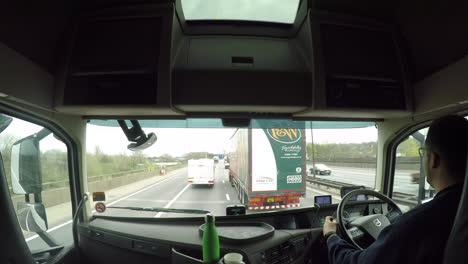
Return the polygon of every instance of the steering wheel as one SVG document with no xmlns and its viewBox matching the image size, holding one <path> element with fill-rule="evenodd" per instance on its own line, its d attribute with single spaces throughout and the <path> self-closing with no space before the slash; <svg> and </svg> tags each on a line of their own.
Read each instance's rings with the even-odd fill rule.
<svg viewBox="0 0 468 264">
<path fill-rule="evenodd" d="M 398 216 L 403 214 L 403 213 L 397 204 L 387 196 L 372 190 L 363 189 L 359 189 L 350 192 L 343 197 L 337 208 L 337 221 L 341 231 L 341 234 L 355 245 L 358 249 L 365 249 L 359 245 L 358 241 L 364 238 L 373 242 L 375 241 L 384 228 L 391 224 L 389 218 L 393 219 Z M 377 197 L 385 203 L 382 205 L 383 209 L 381 214 L 369 214 L 369 215 L 356 218 L 350 221 L 346 220 L 343 216 L 345 207 L 352 198 L 359 195 L 365 195 Z M 388 208 L 389 205 L 394 208 L 389 213 Z"/>
</svg>

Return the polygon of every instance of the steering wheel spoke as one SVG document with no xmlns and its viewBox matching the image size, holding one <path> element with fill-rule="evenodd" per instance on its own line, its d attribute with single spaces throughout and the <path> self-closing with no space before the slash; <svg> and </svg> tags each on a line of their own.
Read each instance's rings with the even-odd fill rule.
<svg viewBox="0 0 468 264">
<path fill-rule="evenodd" d="M 393 223 L 399 216 L 403 214 L 400 210 L 394 210 L 396 209 L 392 210 L 386 213 L 385 216 L 389 219 L 390 223 Z"/>
<path fill-rule="evenodd" d="M 376 240 L 384 228 L 391 224 L 392 218 L 387 216 L 394 216 L 394 214 L 401 215 L 402 212 L 396 203 L 388 197 L 383 194 L 374 191 L 372 190 L 361 189 L 350 192 L 344 196 L 338 207 L 336 214 L 337 214 L 337 221 L 341 229 L 346 231 L 341 233 L 358 248 L 363 249 L 357 241 L 362 240 L 370 241 L 371 242 Z M 374 214 L 356 218 L 350 221 L 344 217 L 345 207 L 353 196 L 362 195 L 373 196 L 384 202 L 382 210 L 382 214 Z M 367 247 L 370 243 L 364 243 Z M 388 208 L 392 208 L 392 210 L 388 210 Z"/>
<path fill-rule="evenodd" d="M 383 229 L 389 225 L 390 225 L 390 222 L 386 216 L 381 214 L 373 214 L 375 215 L 371 215 L 360 217 L 354 220 L 351 224 L 352 226 L 357 227 L 362 230 L 364 231 L 371 236 L 375 240 Z"/>
<path fill-rule="evenodd" d="M 352 237 L 353 241 L 359 241 L 365 234 L 359 227 L 355 226 L 354 226 L 347 230 L 347 231 L 351 239 Z"/>
</svg>

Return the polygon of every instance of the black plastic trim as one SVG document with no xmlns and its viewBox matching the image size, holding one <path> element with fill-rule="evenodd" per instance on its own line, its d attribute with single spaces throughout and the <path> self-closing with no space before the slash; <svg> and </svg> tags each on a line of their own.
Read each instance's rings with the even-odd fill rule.
<svg viewBox="0 0 468 264">
<path fill-rule="evenodd" d="M 128 236 L 122 234 L 118 234 L 110 230 L 99 230 L 95 228 L 80 226 L 79 229 L 79 233 L 81 236 L 85 236 L 90 239 L 128 250 L 138 251 L 143 253 L 155 255 L 159 257 L 168 258 L 170 257 L 171 247 L 169 244 L 165 244 L 158 242 L 150 241 L 138 238 L 133 238 L 130 233 Z"/>
<path fill-rule="evenodd" d="M 146 217 L 134 217 L 114 216 L 102 215 L 94 214 L 90 222 L 94 219 L 102 219 L 122 221 L 131 222 L 162 223 L 172 223 L 170 224 L 179 223 L 200 223 L 200 224 L 204 222 L 204 217 L 203 215 L 196 217 L 167 217 L 162 218 Z M 283 211 L 264 212 L 260 211 L 257 213 L 252 213 L 244 215 L 230 216 L 216 216 L 216 221 L 242 221 L 248 219 L 252 219 L 266 217 L 272 217 L 284 215 L 299 214 L 312 212 L 315 213 L 317 212 L 317 207 L 313 206 L 304 207 L 295 209 L 290 209 Z M 352 201 L 351 205 L 360 205 L 377 204 L 381 202 L 379 201 L 367 200 L 365 201 Z M 338 204 L 332 204 L 328 205 L 321 205 L 319 209 L 333 208 L 337 208 Z"/>
</svg>

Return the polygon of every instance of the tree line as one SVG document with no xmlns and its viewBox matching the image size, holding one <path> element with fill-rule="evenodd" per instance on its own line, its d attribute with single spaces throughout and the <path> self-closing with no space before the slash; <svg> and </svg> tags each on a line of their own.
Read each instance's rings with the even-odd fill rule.
<svg viewBox="0 0 468 264">
<path fill-rule="evenodd" d="M 89 152 L 86 154 L 87 170 L 88 177 L 90 177 L 127 171 L 142 169 L 148 169 L 152 170 L 156 169 L 153 161 L 142 152 L 133 152 L 129 155 L 125 153 L 119 154 L 107 154 L 102 151 L 99 147 L 95 147 L 94 152 Z"/>
<path fill-rule="evenodd" d="M 130 155 L 126 154 L 118 154 L 114 155 L 106 154 L 97 146 L 93 152 L 86 153 L 86 160 L 87 164 L 86 168 L 88 177 L 141 169 L 156 169 L 152 160 L 140 152 L 135 152 Z M 69 179 L 68 162 L 67 152 L 57 149 L 42 150 L 41 149 L 40 158 L 42 182 L 47 183 L 65 181 Z M 2 134 L 0 137 L 0 152 L 2 156 L 3 165 L 8 185 L 11 186 L 11 161 L 12 147 L 20 138 L 10 134 Z"/>
<path fill-rule="evenodd" d="M 88 177 L 96 176 L 134 170 L 142 169 L 157 170 L 156 161 L 161 162 L 185 162 L 190 159 L 212 158 L 216 154 L 205 152 L 192 152 L 184 154 L 182 157 L 174 157 L 168 154 L 164 154 L 157 157 L 149 157 L 141 152 L 134 152 L 129 155 L 125 153 L 119 154 L 107 154 L 98 147 L 86 154 L 87 172 Z M 308 159 L 312 157 L 318 160 L 329 161 L 347 159 L 375 159 L 377 155 L 377 142 L 365 142 L 363 143 L 324 143 L 314 144 L 308 143 L 306 147 Z M 68 160 L 67 153 L 62 150 L 53 149 L 40 152 L 41 169 L 43 177 L 43 183 L 68 180 Z M 13 145 L 19 138 L 10 134 L 0 135 L 0 151 L 2 155 L 5 172 L 8 182 L 11 187 L 11 149 Z M 409 157 L 418 157 L 419 142 L 410 137 L 398 146 L 397 150 L 398 156 Z"/>
<path fill-rule="evenodd" d="M 207 152 L 190 152 L 185 154 L 180 157 L 176 158 L 169 154 L 164 154 L 157 157 L 153 157 L 154 160 L 156 160 L 164 162 L 177 162 L 175 161 L 183 162 L 192 159 L 201 159 L 205 158 L 212 159 L 216 154 L 211 153 Z"/>
<path fill-rule="evenodd" d="M 308 143 L 306 147 L 307 151 L 307 155 L 309 158 L 313 157 L 318 160 L 326 161 L 330 161 L 352 159 L 356 160 L 361 159 L 367 160 L 370 159 L 375 159 L 377 156 L 377 142 L 366 142 L 362 143 L 324 143 L 314 144 Z M 400 143 L 397 149 L 397 155 L 404 157 L 418 157 L 419 155 L 418 149 L 420 147 L 418 142 L 411 137 Z"/>
</svg>

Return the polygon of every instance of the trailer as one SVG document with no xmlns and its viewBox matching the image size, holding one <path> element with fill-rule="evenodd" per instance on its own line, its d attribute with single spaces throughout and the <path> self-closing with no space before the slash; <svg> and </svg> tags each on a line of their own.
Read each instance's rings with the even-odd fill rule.
<svg viewBox="0 0 468 264">
<path fill-rule="evenodd" d="M 306 196 L 306 168 L 305 129 L 295 127 L 288 127 L 288 122 L 284 121 L 281 128 L 245 128 L 237 129 L 230 141 L 229 158 L 230 162 L 229 179 L 231 183 L 237 190 L 240 201 L 251 210 L 274 209 L 300 206 L 300 198 Z"/>
</svg>

